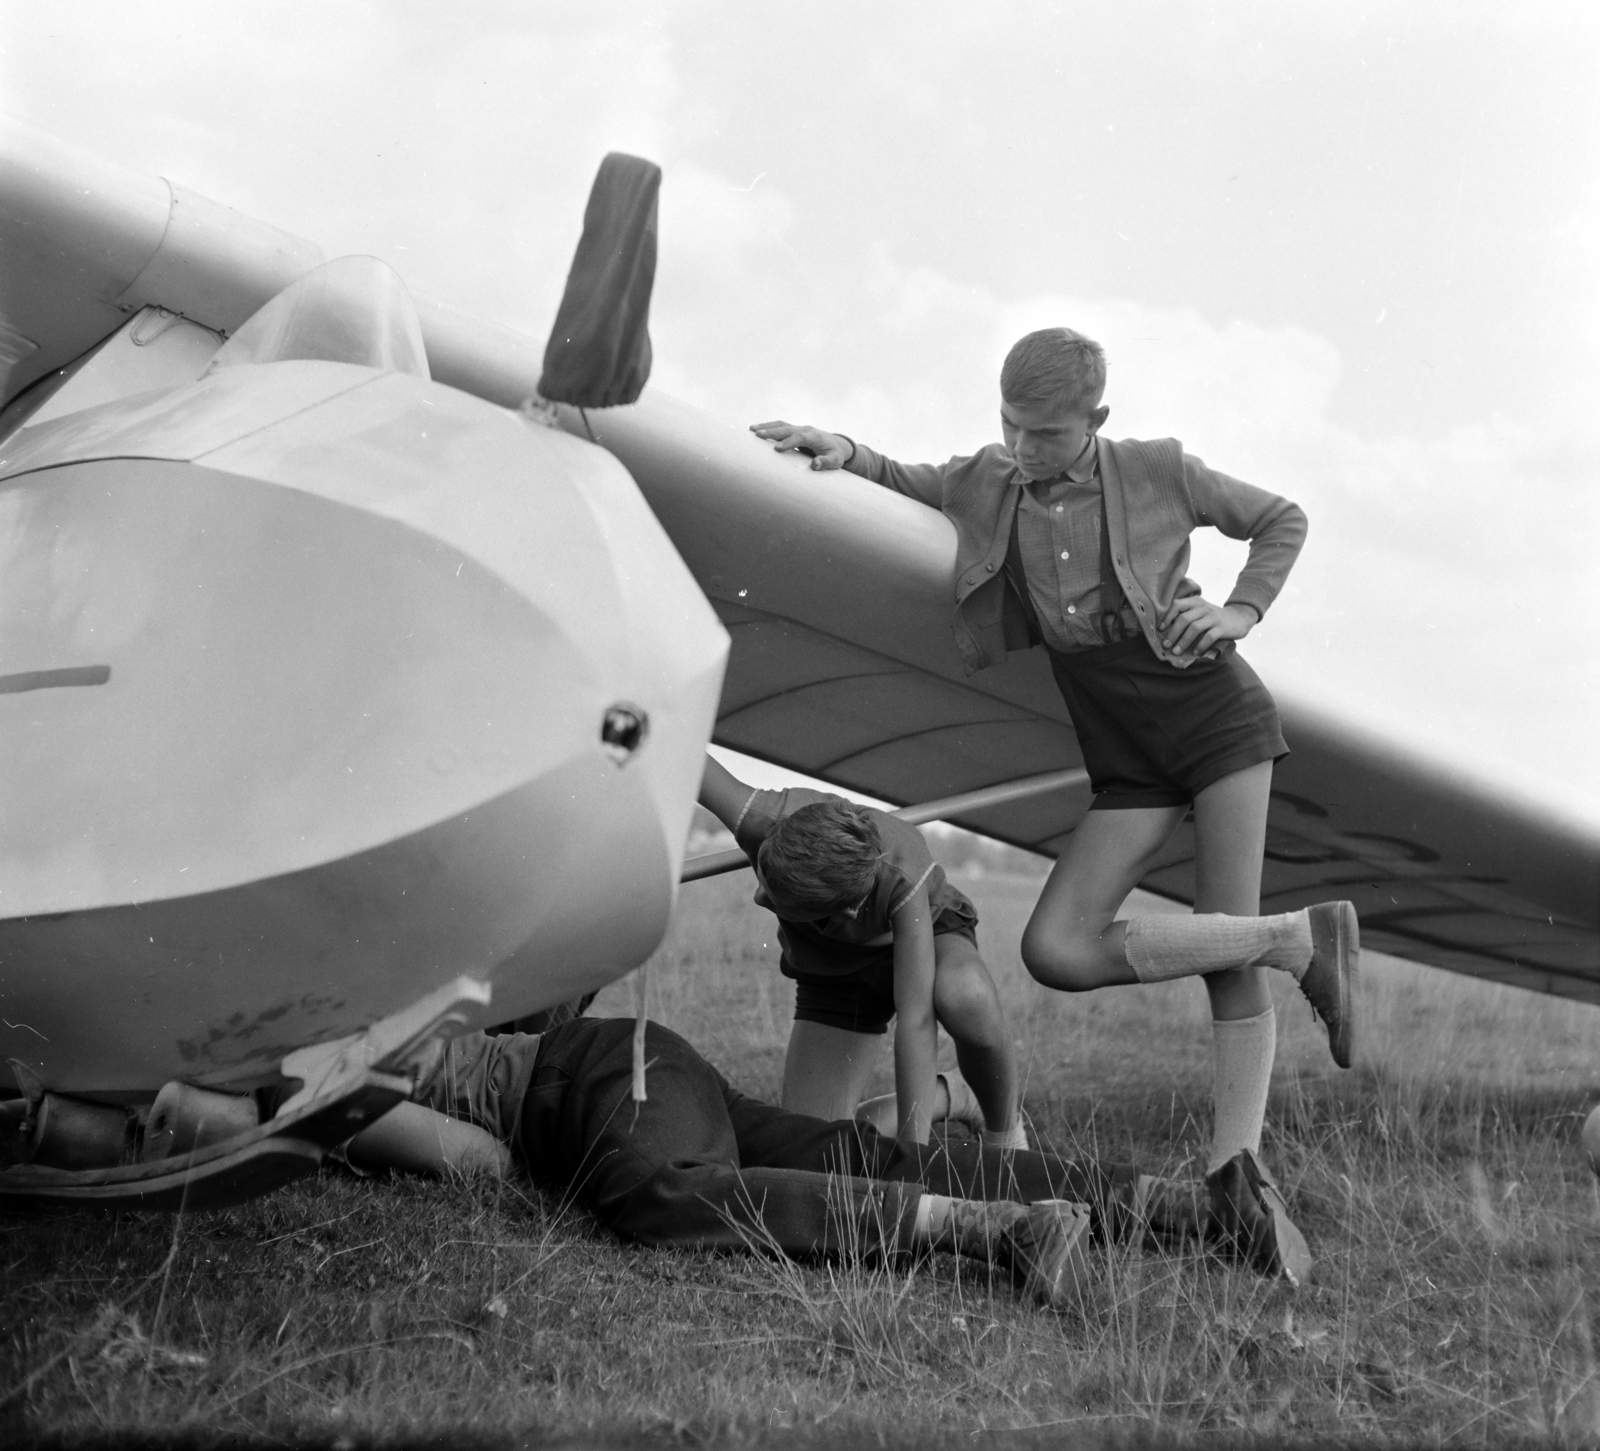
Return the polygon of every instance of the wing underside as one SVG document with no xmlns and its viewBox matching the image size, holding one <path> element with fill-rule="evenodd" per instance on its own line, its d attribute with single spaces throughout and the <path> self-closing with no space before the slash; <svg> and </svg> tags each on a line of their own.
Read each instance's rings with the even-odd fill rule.
<svg viewBox="0 0 1600 1451">
<path fill-rule="evenodd" d="M 1600 1003 L 1600 940 L 1592 914 L 1583 918 L 1581 844 L 1465 784 L 1440 779 L 1426 764 L 1383 749 L 1293 700 L 1281 702 L 1292 753 L 1276 769 L 1263 879 L 1263 911 L 1281 911 L 1340 896 L 1358 904 L 1365 944 L 1386 953 L 1530 989 Z M 1082 764 L 1076 739 L 1067 720 L 931 674 L 803 625 L 725 601 L 715 602 L 733 643 L 715 739 L 727 747 L 901 805 Z M 961 826 L 1046 855 L 1057 855 L 1089 805 L 1089 787 L 1082 785 L 1048 795 L 994 806 L 952 818 Z M 1193 835 L 1187 822 L 1142 886 L 1180 902 L 1193 899 Z"/>
<path fill-rule="evenodd" d="M 1016 654 L 999 667 L 964 677 L 950 640 L 948 595 L 954 533 L 936 512 L 847 475 L 815 473 L 685 406 L 649 394 L 636 408 L 588 415 L 582 425 L 626 462 L 728 628 L 733 644 L 714 738 L 721 745 L 899 804 L 915 804 L 1081 765 L 1081 753 L 1041 651 Z M 1386 953 L 1522 987 L 1600 1003 L 1600 828 L 1502 791 L 1492 779 L 1455 773 L 1416 750 L 1280 690 L 1278 700 L 1291 753 L 1276 769 L 1263 880 L 1263 911 L 1283 911 L 1330 898 L 1350 898 L 1360 909 L 1364 943 Z M 1081 781 L 1046 794 L 986 807 L 952 818 L 966 828 L 1047 855 L 1057 855 L 1090 805 L 1089 787 Z M 1194 899 L 1193 833 L 1186 821 L 1142 885 L 1179 902 Z"/>
</svg>

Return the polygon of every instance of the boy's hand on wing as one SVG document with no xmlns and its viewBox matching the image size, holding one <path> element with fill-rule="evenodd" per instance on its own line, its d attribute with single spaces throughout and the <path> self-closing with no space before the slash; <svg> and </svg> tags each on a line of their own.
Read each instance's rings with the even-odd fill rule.
<svg viewBox="0 0 1600 1451">
<path fill-rule="evenodd" d="M 811 469 L 816 470 L 835 470 L 844 467 L 854 450 L 848 440 L 815 427 L 804 425 L 792 425 L 780 420 L 751 425 L 751 429 L 758 437 L 772 441 L 777 452 L 796 451 L 812 455 Z"/>
<path fill-rule="evenodd" d="M 1213 604 L 1197 594 L 1175 601 L 1161 621 L 1162 641 L 1165 648 L 1178 655 L 1203 655 L 1220 641 L 1243 639 L 1258 620 L 1252 610 L 1236 606 Z"/>
</svg>

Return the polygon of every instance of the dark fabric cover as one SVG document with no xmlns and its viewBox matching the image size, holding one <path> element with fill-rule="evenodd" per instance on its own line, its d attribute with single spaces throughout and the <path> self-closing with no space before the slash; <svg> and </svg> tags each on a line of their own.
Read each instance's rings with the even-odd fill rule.
<svg viewBox="0 0 1600 1451">
<path fill-rule="evenodd" d="M 545 354 L 539 392 L 546 399 L 588 409 L 636 402 L 649 375 L 652 358 L 647 322 L 656 262 L 657 202 L 661 173 L 653 163 L 621 153 L 610 153 L 602 161 L 586 207 L 584 227 Z"/>
</svg>

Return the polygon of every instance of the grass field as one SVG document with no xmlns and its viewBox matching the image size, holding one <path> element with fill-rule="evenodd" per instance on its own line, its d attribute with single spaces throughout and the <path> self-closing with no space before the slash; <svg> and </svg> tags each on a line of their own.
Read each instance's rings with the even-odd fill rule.
<svg viewBox="0 0 1600 1451">
<path fill-rule="evenodd" d="M 1318 1259 L 1314 1282 L 1297 1294 L 1207 1258 L 1115 1251 L 1102 1260 L 1103 1289 L 1086 1320 L 1028 1309 L 974 1265 L 945 1259 L 912 1272 L 634 1249 L 521 1183 L 364 1182 L 335 1170 L 246 1207 L 204 1215 L 0 1219 L 0 1443 L 152 1433 L 200 1442 L 246 1437 L 352 1445 L 383 1438 L 618 1444 L 972 1444 L 975 1435 L 1030 1445 L 1149 1444 L 1213 1433 L 1261 1444 L 1336 1439 L 1479 1446 L 1599 1443 L 1600 1197 L 1575 1141 L 1600 1071 L 1600 1013 L 1369 956 L 1365 1040 L 1356 1070 L 1339 1075 L 1292 983 L 1279 984 L 1280 1048 L 1265 1148 Z M 1038 879 L 962 874 L 983 916 L 982 941 L 1014 1020 L 1034 1132 L 1054 1145 L 1189 1172 L 1205 1136 L 1209 1040 L 1198 986 L 1111 990 L 1074 1000 L 1037 989 L 1019 967 L 1016 946 Z M 747 904 L 748 882 L 733 876 L 686 887 L 671 936 L 650 966 L 650 1014 L 683 1032 L 747 1091 L 774 1095 L 789 1022 L 789 994 L 773 963 L 768 918 Z M 631 983 L 610 988 L 593 1011 L 632 1014 Z"/>
</svg>

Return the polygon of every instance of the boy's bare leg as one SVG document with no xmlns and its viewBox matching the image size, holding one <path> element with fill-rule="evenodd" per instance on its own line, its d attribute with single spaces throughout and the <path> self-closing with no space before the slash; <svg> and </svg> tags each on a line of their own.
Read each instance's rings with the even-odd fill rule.
<svg viewBox="0 0 1600 1451">
<path fill-rule="evenodd" d="M 1133 984 L 1139 981 L 1125 954 L 1125 923 L 1113 920 L 1126 898 L 1151 867 L 1186 811 L 1180 806 L 1089 812 L 1080 823 L 1049 876 L 1022 938 L 1022 957 L 1032 976 L 1044 985 L 1066 991 L 1083 991 L 1104 986 Z"/>
<path fill-rule="evenodd" d="M 853 1119 L 869 1079 L 884 1049 L 885 1035 L 858 1033 L 807 1020 L 797 1020 L 793 1025 L 786 1055 L 781 1100 L 783 1109 L 827 1120 Z"/>
<path fill-rule="evenodd" d="M 1217 980 L 1211 989 L 1216 1020 L 1230 1023 L 1258 1016 L 1268 1005 L 1264 980 L 1233 967 L 1272 967 L 1291 973 L 1326 1024 L 1331 1054 L 1341 1067 L 1350 1067 L 1356 1028 L 1360 931 L 1350 902 L 1332 902 L 1278 915 L 1239 914 L 1202 906 L 1194 914 L 1136 916 L 1125 924 L 1111 921 L 1122 899 L 1153 865 L 1182 807 L 1089 812 L 1050 875 L 1022 942 L 1023 961 L 1040 983 L 1068 991 L 1200 975 Z M 1196 801 L 1197 833 L 1215 845 L 1200 850 L 1206 861 L 1198 866 L 1201 901 L 1250 900 L 1259 908 L 1259 876 L 1271 766 L 1263 762 L 1210 785 Z"/>
<path fill-rule="evenodd" d="M 957 933 L 946 933 L 935 937 L 936 969 L 934 988 L 934 1013 L 953 1040 L 961 1072 L 982 1108 L 986 1130 L 1004 1147 L 1026 1147 L 1018 1117 L 1018 1090 L 1014 1050 L 1009 1027 L 995 985 L 975 945 Z"/>
<path fill-rule="evenodd" d="M 992 978 L 976 947 L 959 933 L 943 933 L 935 937 L 936 969 L 933 999 L 937 1020 L 951 1036 L 962 1075 L 983 1115 L 982 1129 L 1001 1147 L 1028 1147 L 1020 1126 L 1015 1058 L 1009 1026 Z M 892 1138 L 898 1130 L 897 1098 L 892 1092 L 858 1104 L 854 1117 Z M 955 1113 L 948 1076 L 939 1074 L 932 1117 L 936 1122 Z"/>
<path fill-rule="evenodd" d="M 1199 792 L 1195 798 L 1196 885 L 1195 914 L 1220 913 L 1244 917 L 1258 917 L 1267 815 L 1273 770 L 1270 760 L 1226 776 Z M 1264 966 L 1210 974 L 1205 979 L 1215 1019 L 1225 1021 L 1254 1016 L 1271 1006 Z"/>
<path fill-rule="evenodd" d="M 1262 966 L 1206 974 L 1213 1017 L 1215 1131 L 1208 1170 L 1213 1222 L 1221 1239 L 1239 1241 L 1244 1216 L 1267 1226 L 1239 1248 L 1254 1260 L 1273 1265 L 1298 1284 L 1310 1266 L 1304 1241 L 1289 1219 L 1280 1193 L 1256 1158 L 1275 1047 L 1275 1025 Z M 1143 980 L 1128 961 L 1126 926 L 1110 920 L 1126 896 L 1150 868 L 1184 810 L 1178 807 L 1088 813 L 1053 872 L 1023 938 L 1023 958 L 1033 975 L 1046 985 L 1075 990 Z M 1216 781 L 1196 797 L 1197 914 L 1257 917 L 1271 766 L 1264 763 Z"/>
<path fill-rule="evenodd" d="M 1110 920 L 1147 870 L 1184 814 L 1182 807 L 1089 812 L 1048 881 L 1023 940 L 1023 958 L 1036 978 L 1050 986 L 1077 989 L 1139 981 L 1126 956 L 1125 924 Z M 1205 977 L 1213 1018 L 1215 1132 L 1210 1167 L 1214 1170 L 1241 1149 L 1258 1150 L 1276 1035 L 1263 967 L 1211 973 Z M 1196 914 L 1223 913 L 1243 917 L 1257 916 L 1271 765 L 1266 762 L 1222 779 L 1198 794 L 1196 801 Z"/>
</svg>

